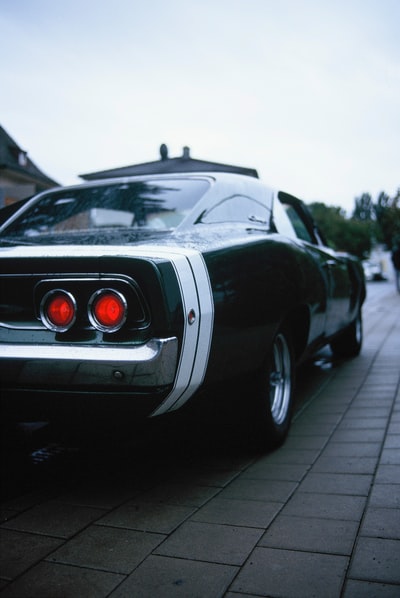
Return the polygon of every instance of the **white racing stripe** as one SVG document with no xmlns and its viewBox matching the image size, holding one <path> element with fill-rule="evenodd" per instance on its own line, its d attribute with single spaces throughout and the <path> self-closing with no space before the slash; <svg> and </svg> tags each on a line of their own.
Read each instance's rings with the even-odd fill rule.
<svg viewBox="0 0 400 598">
<path fill-rule="evenodd" d="M 142 257 L 155 258 L 166 258 L 172 263 L 179 283 L 183 307 L 184 323 L 182 346 L 174 387 L 171 392 L 159 407 L 151 414 L 154 416 L 178 409 L 195 393 L 203 381 L 207 367 L 212 337 L 214 314 L 214 307 L 210 282 L 207 269 L 202 256 L 199 252 L 189 249 L 171 248 L 165 249 L 156 247 L 152 249 L 143 246 Z M 188 320 L 188 315 L 193 310 L 196 318 L 191 325 Z M 140 248 L 135 248 L 135 252 L 140 252 Z"/>
</svg>

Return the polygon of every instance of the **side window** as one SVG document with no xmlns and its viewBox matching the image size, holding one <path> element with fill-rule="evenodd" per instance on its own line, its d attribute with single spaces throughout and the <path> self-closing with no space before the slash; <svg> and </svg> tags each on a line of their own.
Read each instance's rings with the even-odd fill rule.
<svg viewBox="0 0 400 598">
<path fill-rule="evenodd" d="M 258 224 L 267 226 L 269 222 L 269 212 L 268 207 L 248 196 L 235 195 L 221 200 L 218 204 L 202 215 L 201 222 L 206 224 L 225 223 L 246 223 L 253 222 Z"/>
<path fill-rule="evenodd" d="M 289 218 L 295 231 L 297 237 L 301 239 L 310 243 L 313 243 L 313 240 L 305 224 L 298 213 L 293 206 L 288 204 L 284 204 L 285 211 Z"/>
<path fill-rule="evenodd" d="M 296 239 L 297 237 L 296 233 L 290 220 L 286 212 L 285 207 L 277 197 L 275 196 L 273 213 L 274 223 L 279 234 L 283 235 L 292 239 Z"/>
</svg>

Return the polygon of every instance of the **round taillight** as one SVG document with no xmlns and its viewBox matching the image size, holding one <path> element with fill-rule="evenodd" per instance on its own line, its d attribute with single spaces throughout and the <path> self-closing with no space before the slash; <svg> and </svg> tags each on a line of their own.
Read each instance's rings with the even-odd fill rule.
<svg viewBox="0 0 400 598">
<path fill-rule="evenodd" d="M 44 325 L 51 330 L 57 332 L 64 332 L 70 329 L 76 319 L 76 303 L 74 297 L 69 293 L 65 291 L 56 289 L 48 292 L 43 298 L 40 305 L 40 316 Z"/>
<path fill-rule="evenodd" d="M 120 329 L 126 321 L 127 313 L 127 302 L 124 296 L 120 293 L 111 289 L 102 289 L 93 294 L 89 302 L 89 309 L 88 313 L 89 319 L 93 326 L 97 329 L 104 332 L 114 332 Z"/>
</svg>

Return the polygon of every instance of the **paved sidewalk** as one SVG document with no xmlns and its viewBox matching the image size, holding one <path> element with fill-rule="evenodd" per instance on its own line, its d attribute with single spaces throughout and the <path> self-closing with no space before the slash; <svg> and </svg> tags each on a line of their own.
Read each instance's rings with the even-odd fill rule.
<svg viewBox="0 0 400 598">
<path fill-rule="evenodd" d="M 179 455 L 175 465 L 161 460 L 157 471 L 128 474 L 98 481 L 97 489 L 89 476 L 67 490 L 57 484 L 44 495 L 28 494 L 2 505 L 0 597 L 77 598 L 167 598 L 171 597 L 230 598 L 265 596 L 277 598 L 400 598 L 400 298 L 394 292 L 384 306 L 376 305 L 367 316 L 365 347 L 360 357 L 333 368 L 325 382 L 297 414 L 286 444 L 279 450 L 259 458 L 221 454 L 216 458 L 192 458 L 187 462 Z"/>
</svg>

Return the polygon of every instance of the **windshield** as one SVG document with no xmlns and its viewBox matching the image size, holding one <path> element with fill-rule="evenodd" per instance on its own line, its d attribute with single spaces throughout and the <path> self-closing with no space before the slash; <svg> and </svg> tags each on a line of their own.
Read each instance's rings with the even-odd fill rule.
<svg viewBox="0 0 400 598">
<path fill-rule="evenodd" d="M 17 237 L 31 241 L 35 237 L 99 231 L 105 232 L 107 228 L 155 231 L 170 230 L 178 226 L 209 187 L 209 181 L 198 179 L 186 179 L 176 178 L 102 184 L 54 190 L 42 196 L 17 218 L 2 229 L 1 236 L 9 238 Z"/>
</svg>

